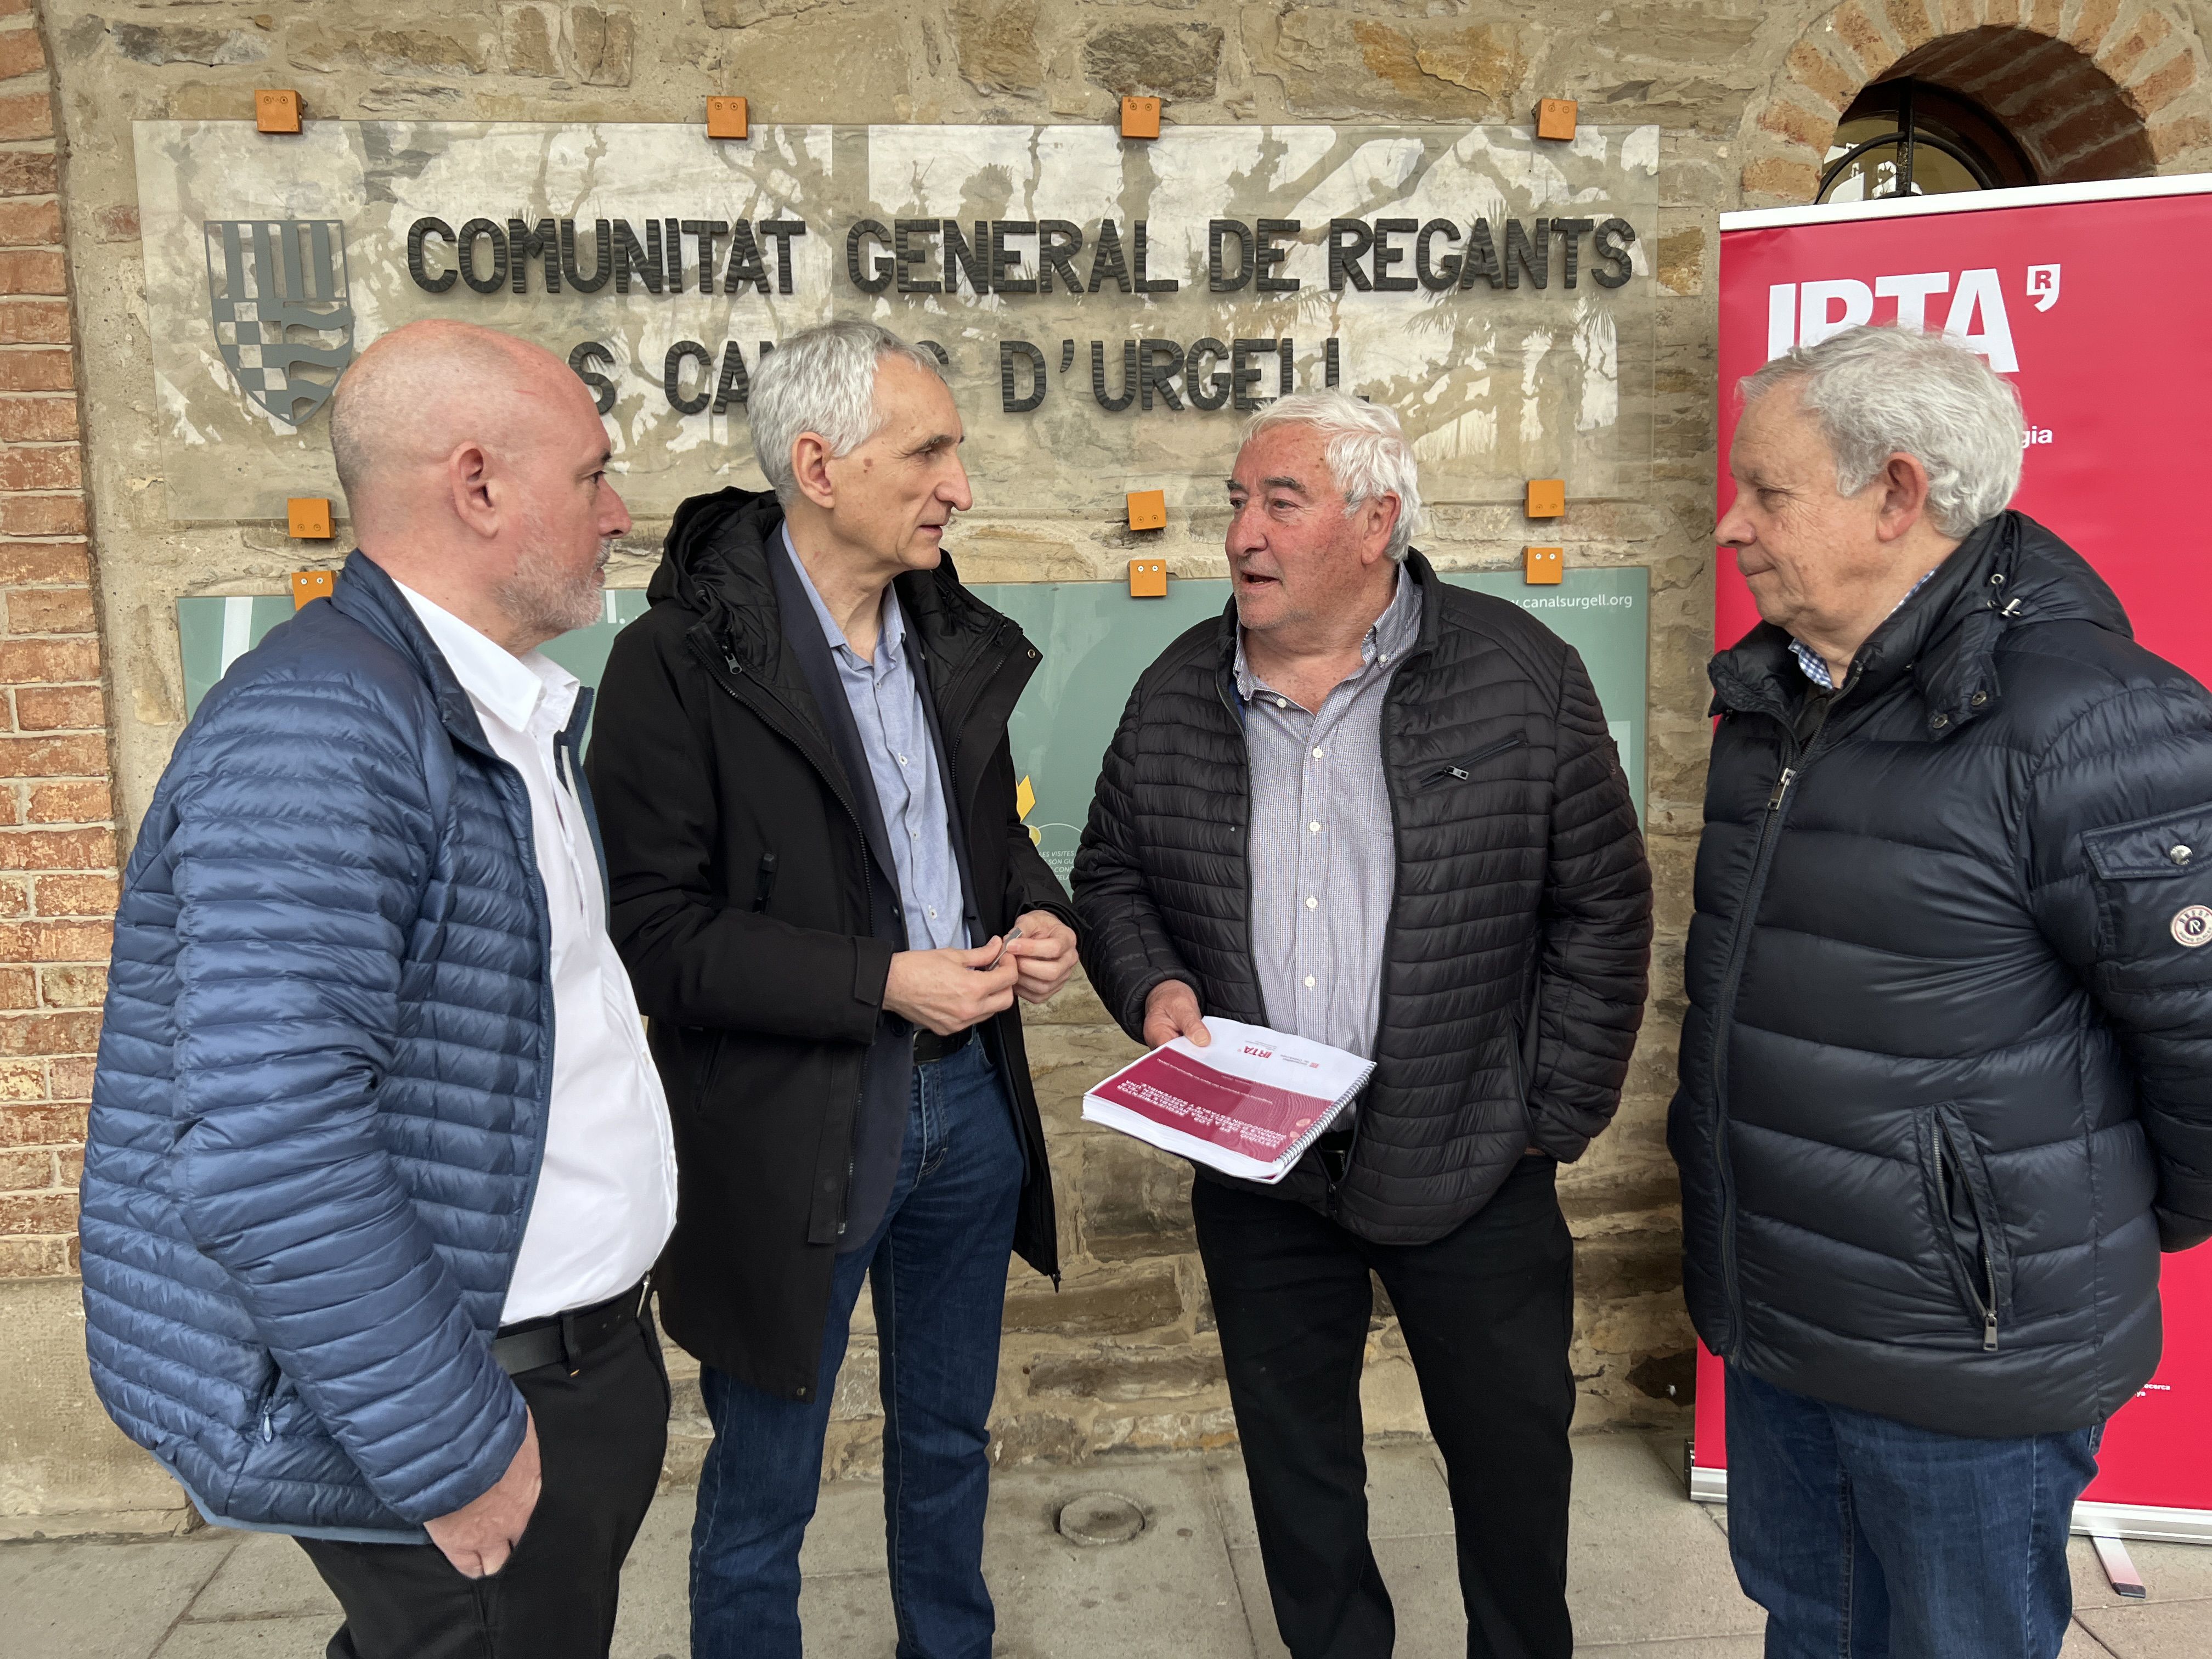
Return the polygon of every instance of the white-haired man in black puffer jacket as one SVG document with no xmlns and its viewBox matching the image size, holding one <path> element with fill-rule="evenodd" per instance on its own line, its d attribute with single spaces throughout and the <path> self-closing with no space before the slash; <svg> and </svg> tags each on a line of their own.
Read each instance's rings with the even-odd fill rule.
<svg viewBox="0 0 2212 1659">
<path fill-rule="evenodd" d="M 1472 1652 L 1565 1659 L 1573 1644 L 1565 1597 L 1573 1254 L 1553 1185 L 1558 1163 L 1577 1159 L 1615 1110 L 1642 1014 L 1650 929 L 1650 884 L 1629 787 L 1577 654 L 1518 606 L 1446 583 L 1411 544 L 1421 514 L 1413 454 L 1389 410 L 1334 392 L 1281 398 L 1251 422 L 1229 482 L 1232 605 L 1173 642 L 1139 681 L 1108 756 L 1073 876 L 1086 970 L 1124 1029 L 1149 1043 L 1204 1033 L 1202 1015 L 1270 1025 L 1372 1057 L 1376 1068 L 1348 1127 L 1327 1134 L 1276 1188 L 1201 1172 L 1191 1198 L 1279 1630 L 1295 1659 L 1368 1659 L 1391 1650 L 1393 1610 L 1368 1543 L 1358 1380 L 1378 1276 L 1401 1322 L 1449 1474 Z"/>
<path fill-rule="evenodd" d="M 1731 1543 L 1741 1579 L 1770 1613 L 1768 1653 L 2051 1659 L 2071 1611 L 2064 1540 L 2105 1421 L 2151 1375 L 2159 1357 L 2158 1256 L 2212 1234 L 2212 698 L 2191 677 L 2135 644 L 2116 597 L 2079 556 L 2008 504 L 2021 474 L 2021 411 L 2013 389 L 1966 349 L 1936 336 L 1860 327 L 1787 355 L 1750 378 L 1731 457 L 1736 497 L 1719 524 L 1765 621 L 1712 664 L 1717 724 L 1686 964 L 1689 1002 L 1669 1139 L 1683 1175 L 1687 1298 L 1700 1335 L 1727 1360 Z"/>
</svg>

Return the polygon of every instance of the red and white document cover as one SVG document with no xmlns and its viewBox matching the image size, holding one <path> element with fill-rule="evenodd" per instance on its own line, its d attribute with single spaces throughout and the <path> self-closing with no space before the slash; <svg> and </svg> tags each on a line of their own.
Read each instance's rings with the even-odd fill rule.
<svg viewBox="0 0 2212 1659">
<path fill-rule="evenodd" d="M 1265 1028 L 1208 1017 L 1211 1046 L 1202 1049 L 1179 1037 L 1143 1056 L 1094 1087 L 1085 1096 L 1083 1117 L 1224 1173 L 1269 1184 L 1279 1182 L 1364 1087 L 1374 1065 L 1346 1051 Z"/>
</svg>

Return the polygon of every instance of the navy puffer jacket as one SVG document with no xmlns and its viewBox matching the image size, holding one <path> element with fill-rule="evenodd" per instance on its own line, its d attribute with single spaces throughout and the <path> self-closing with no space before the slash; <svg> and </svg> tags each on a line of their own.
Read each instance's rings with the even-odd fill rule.
<svg viewBox="0 0 2212 1659">
<path fill-rule="evenodd" d="M 457 1509 L 495 1484 L 521 1443 L 522 1399 L 489 1352 L 544 1150 L 552 1037 L 546 912 L 522 780 L 490 751 L 470 702 L 388 575 L 356 551 L 329 600 L 311 603 L 233 667 L 184 732 L 148 811 L 124 882 L 82 1184 L 82 1266 L 91 1369 L 100 1397 L 125 1432 L 163 1462 L 215 1521 L 303 1534 L 421 1540 L 420 1522 Z"/>
<path fill-rule="evenodd" d="M 2160 1355 L 2159 1255 L 2212 1235 L 2212 949 L 2203 949 L 2212 907 L 2212 695 L 2134 641 L 2116 597 L 2081 559 L 2034 521 L 2009 512 L 1981 526 L 1863 647 L 1849 679 L 1822 711 L 1778 629 L 1763 625 L 1713 662 L 1717 730 L 1686 963 L 1689 1002 L 1668 1139 L 1682 1172 L 1688 1305 L 1705 1341 L 1753 1375 L 1810 1396 L 1960 1436 L 2013 1437 L 2079 1429 L 2107 1418 L 2150 1376 Z"/>
</svg>

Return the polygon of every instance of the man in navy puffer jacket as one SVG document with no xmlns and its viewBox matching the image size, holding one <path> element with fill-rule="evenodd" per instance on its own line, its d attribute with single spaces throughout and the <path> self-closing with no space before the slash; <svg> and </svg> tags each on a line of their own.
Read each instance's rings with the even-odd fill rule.
<svg viewBox="0 0 2212 1659">
<path fill-rule="evenodd" d="M 618 1568 L 659 1478 L 669 1402 L 642 1283 L 673 1222 L 674 1175 L 665 1107 L 625 972 L 606 935 L 605 882 L 576 756 L 589 695 L 535 647 L 599 615 L 607 548 L 630 520 L 605 474 L 609 445 L 588 393 L 550 354 L 484 329 L 427 322 L 386 336 L 348 371 L 333 404 L 332 444 L 360 543 L 336 586 L 235 664 L 185 729 L 146 816 L 124 883 L 82 1185 L 82 1261 L 92 1375 L 115 1420 L 173 1472 L 211 1521 L 296 1534 L 346 1611 L 331 1659 L 605 1655 L 612 1633 Z"/>
<path fill-rule="evenodd" d="M 1735 499 L 1719 525 L 1765 621 L 1712 663 L 1717 726 L 1685 969 L 1689 1004 L 1669 1139 L 1682 1174 L 1688 1308 L 1702 1338 L 1726 1360 L 1730 1546 L 1746 1590 L 1769 1610 L 1766 1653 L 1778 1658 L 2055 1659 L 2069 1624 L 2068 1522 L 2107 1419 L 2151 1375 L 2159 1358 L 2159 1257 L 2212 1235 L 2212 695 L 2136 642 L 2112 591 L 2049 530 L 2005 507 L 2021 477 L 2021 410 L 2013 389 L 1962 345 L 1891 328 L 1857 328 L 1789 354 L 1750 379 L 1731 456 Z"/>
</svg>

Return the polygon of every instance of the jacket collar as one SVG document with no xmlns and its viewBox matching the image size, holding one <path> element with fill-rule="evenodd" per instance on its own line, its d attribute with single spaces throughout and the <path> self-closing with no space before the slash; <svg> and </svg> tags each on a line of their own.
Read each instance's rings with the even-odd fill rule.
<svg viewBox="0 0 2212 1659">
<path fill-rule="evenodd" d="M 1864 707 L 1910 678 L 1929 734 L 1942 738 L 1996 708 L 2002 691 L 1996 658 L 1998 642 L 2013 627 L 2063 619 L 2082 620 L 2129 635 L 2126 614 L 2101 578 L 2057 537 L 2022 513 L 2007 511 L 1978 526 L 1913 594 L 1862 646 L 1842 696 Z M 1801 695 L 1804 678 L 1790 656 L 1787 633 L 1764 622 L 1708 665 L 1716 694 L 1711 712 L 1765 712 L 1787 721 Z"/>
<path fill-rule="evenodd" d="M 453 671 L 393 579 L 358 548 L 349 555 L 327 603 L 406 658 L 421 674 L 447 732 L 486 757 L 495 757 L 471 701 Z M 580 695 L 571 726 L 588 714 L 589 698 Z"/>
<path fill-rule="evenodd" d="M 698 616 L 715 645 L 737 657 L 749 672 L 789 694 L 805 690 L 804 678 L 785 641 L 769 554 L 781 550 L 783 510 L 772 494 L 731 489 L 684 501 L 672 523 L 664 557 L 647 590 L 653 602 L 676 602 Z M 947 554 L 934 570 L 905 573 L 893 583 L 910 639 L 917 642 L 933 687 L 940 692 L 993 643 L 1006 620 L 962 586 L 952 558 Z"/>
</svg>

